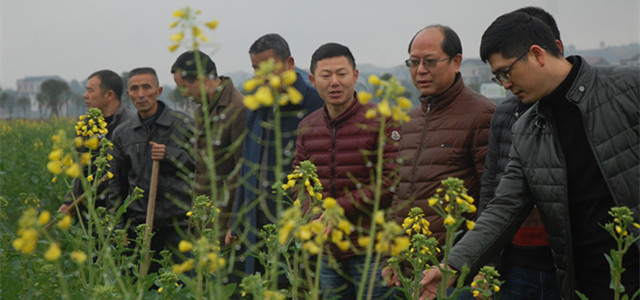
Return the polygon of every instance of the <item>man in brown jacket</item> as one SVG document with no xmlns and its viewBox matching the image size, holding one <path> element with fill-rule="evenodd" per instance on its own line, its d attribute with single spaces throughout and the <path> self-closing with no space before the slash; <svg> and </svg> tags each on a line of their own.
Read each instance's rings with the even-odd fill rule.
<svg viewBox="0 0 640 300">
<path fill-rule="evenodd" d="M 181 90 L 183 97 L 191 97 L 198 105 L 195 116 L 196 128 L 194 132 L 196 160 L 194 179 L 194 195 L 207 195 L 215 202 L 220 211 L 219 221 L 221 237 L 228 230 L 231 211 L 234 203 L 237 180 L 236 169 L 242 156 L 242 144 L 244 136 L 246 109 L 242 103 L 243 96 L 234 86 L 230 78 L 218 75 L 215 63 L 209 56 L 202 52 L 187 51 L 180 55 L 176 60 L 171 69 L 176 84 Z M 215 177 L 217 192 L 213 192 L 210 172 L 207 171 L 206 157 L 210 157 L 210 150 L 214 155 Z M 204 89 L 201 88 L 196 65 L 196 57 L 200 62 Z M 210 137 L 207 139 L 206 126 L 209 127 Z M 205 112 L 209 121 L 205 125 Z M 206 112 L 203 101 L 206 96 Z M 207 145 L 212 145 L 212 149 L 207 149 Z M 230 151 L 234 155 L 227 155 Z"/>
<path fill-rule="evenodd" d="M 395 210 L 391 216 L 401 225 L 412 207 L 421 207 L 431 225 L 430 229 L 441 244 L 444 243 L 445 230 L 442 219 L 428 204 L 428 198 L 435 194 L 444 179 L 455 177 L 462 179 L 469 195 L 475 198 L 479 197 L 481 178 L 487 147 L 490 121 L 496 105 L 464 85 L 459 69 L 462 59 L 462 47 L 458 36 L 451 28 L 441 25 L 431 25 L 419 31 L 410 42 L 408 51 L 410 56 L 405 62 L 410 72 L 414 84 L 421 94 L 420 99 L 421 105 L 415 107 L 409 113 L 411 120 L 402 126 L 399 155 L 402 162 L 400 169 L 400 180 L 392 206 Z M 400 284 L 396 280 L 392 279 L 389 284 Z"/>
</svg>

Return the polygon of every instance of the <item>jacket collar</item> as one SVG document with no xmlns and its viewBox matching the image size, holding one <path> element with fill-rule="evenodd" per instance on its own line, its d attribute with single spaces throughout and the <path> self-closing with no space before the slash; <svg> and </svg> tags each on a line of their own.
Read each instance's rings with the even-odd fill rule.
<svg viewBox="0 0 640 300">
<path fill-rule="evenodd" d="M 157 100 L 158 104 L 158 106 L 162 105 L 164 108 L 161 113 L 158 117 L 155 122 L 155 125 L 159 125 L 165 127 L 170 127 L 172 123 L 173 119 L 171 115 L 172 111 L 169 107 L 167 107 L 163 101 L 159 100 Z M 136 117 L 134 118 L 133 119 L 133 128 L 135 129 L 139 127 L 144 127 L 143 123 L 141 122 L 139 114 L 136 113 Z"/>
<path fill-rule="evenodd" d="M 442 94 L 437 96 L 427 96 L 423 95 L 419 98 L 422 104 L 424 110 L 426 110 L 428 105 L 430 104 L 432 105 L 431 109 L 440 108 L 449 105 L 455 98 L 464 88 L 463 80 L 459 71 L 456 75 L 455 80 L 451 87 Z"/>
<path fill-rule="evenodd" d="M 595 81 L 596 73 L 596 69 L 590 65 L 580 56 L 570 56 L 565 59 L 570 61 L 572 64 L 579 63 L 579 68 L 575 79 L 572 83 L 566 95 L 566 99 L 576 104 L 580 104 L 584 96 L 589 94 L 594 86 L 593 82 Z M 534 104 L 535 113 L 540 116 L 542 112 L 540 105 L 540 100 Z"/>
</svg>

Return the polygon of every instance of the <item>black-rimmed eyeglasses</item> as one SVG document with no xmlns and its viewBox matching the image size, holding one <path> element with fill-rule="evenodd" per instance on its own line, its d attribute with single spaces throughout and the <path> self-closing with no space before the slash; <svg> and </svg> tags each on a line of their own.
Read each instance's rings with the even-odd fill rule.
<svg viewBox="0 0 640 300">
<path fill-rule="evenodd" d="M 490 79 L 497 84 L 502 86 L 504 83 L 508 83 L 511 82 L 511 76 L 509 72 L 514 65 L 523 58 L 529 53 L 529 49 L 526 49 L 528 50 L 521 55 L 513 62 L 507 67 L 506 68 L 495 73 L 493 78 Z"/>
</svg>

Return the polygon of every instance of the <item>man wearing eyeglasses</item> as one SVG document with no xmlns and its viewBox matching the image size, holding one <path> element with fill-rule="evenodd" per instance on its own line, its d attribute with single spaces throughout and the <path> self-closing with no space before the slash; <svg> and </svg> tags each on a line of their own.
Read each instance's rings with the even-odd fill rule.
<svg viewBox="0 0 640 300">
<path fill-rule="evenodd" d="M 441 181 L 451 177 L 456 177 L 463 180 L 470 196 L 478 198 L 480 190 L 480 183 L 487 146 L 489 127 L 495 105 L 486 98 L 465 86 L 459 70 L 462 59 L 462 47 L 458 36 L 451 28 L 441 25 L 431 25 L 421 30 L 414 36 L 409 45 L 409 58 L 405 62 L 410 72 L 414 84 L 421 93 L 420 100 L 421 104 L 409 112 L 411 120 L 403 125 L 399 149 L 399 158 L 403 160 L 399 172 L 401 177 L 392 206 L 397 209 L 391 216 L 401 225 L 412 207 L 423 208 L 427 219 L 431 224 L 430 229 L 441 244 L 443 245 L 446 231 L 441 218 L 428 204 L 428 200 L 441 186 Z M 396 278 L 390 278 L 388 284 L 399 284 Z M 392 275 L 387 268 L 385 275 Z M 467 217 L 474 218 L 475 214 Z"/>
<path fill-rule="evenodd" d="M 614 221 L 608 212 L 613 206 L 627 206 L 633 212 L 633 222 L 638 223 L 640 191 L 637 186 L 640 179 L 640 160 L 638 155 L 640 123 L 640 68 L 618 66 L 592 67 L 580 56 L 563 57 L 548 26 L 538 19 L 523 13 L 509 13 L 496 19 L 485 32 L 482 38 L 480 55 L 483 61 L 488 61 L 497 80 L 525 103 L 536 103 L 513 125 L 513 139 L 507 166 L 494 197 L 480 216 L 474 230 L 467 233 L 453 248 L 449 256 L 448 267 L 458 270 L 467 264 L 473 273 L 501 248 L 505 246 L 535 205 L 538 209 L 547 232 L 554 259 L 561 297 L 565 299 L 577 299 L 576 292 L 581 292 L 591 299 L 614 299 L 614 294 L 610 287 L 611 275 L 605 254 L 619 245 L 601 225 Z M 632 295 L 640 285 L 639 241 L 635 239 L 622 261 L 623 272 L 621 282 L 627 294 Z M 424 272 L 422 297 L 432 298 L 441 277 L 440 271 L 434 270 Z M 631 234 L 638 237 L 639 229 L 630 225 Z"/>
</svg>

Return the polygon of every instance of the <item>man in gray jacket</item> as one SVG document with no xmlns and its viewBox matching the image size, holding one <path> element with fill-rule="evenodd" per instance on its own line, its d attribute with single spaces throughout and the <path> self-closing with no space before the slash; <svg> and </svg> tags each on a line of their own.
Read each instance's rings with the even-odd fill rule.
<svg viewBox="0 0 640 300">
<path fill-rule="evenodd" d="M 615 240 L 600 226 L 613 220 L 607 213 L 613 206 L 628 206 L 633 213 L 634 222 L 638 223 L 639 203 L 640 160 L 638 155 L 640 112 L 640 70 L 636 67 L 591 67 L 579 56 L 563 58 L 550 29 L 541 20 L 522 13 L 508 13 L 496 19 L 483 34 L 481 45 L 481 58 L 489 63 L 497 81 L 526 103 L 538 102 L 514 124 L 513 131 L 513 144 L 506 169 L 494 196 L 480 217 L 474 230 L 467 233 L 451 251 L 448 267 L 458 270 L 468 264 L 473 274 L 508 242 L 535 205 L 538 209 L 548 233 L 562 299 L 575 299 L 577 290 L 591 299 L 612 299 L 609 267 L 604 255 L 617 246 Z M 639 287 L 638 240 L 624 256 L 622 283 L 630 295 Z M 426 298 L 433 297 L 441 277 L 440 270 L 424 271 L 422 295 Z M 632 233 L 637 236 L 639 231 L 632 226 Z"/>
<path fill-rule="evenodd" d="M 128 237 L 132 240 L 137 226 L 145 223 L 153 159 L 160 162 L 156 203 L 154 218 L 154 234 L 151 245 L 151 251 L 159 251 L 169 245 L 177 246 L 181 239 L 176 225 L 184 232 L 188 228 L 186 213 L 191 204 L 191 186 L 183 172 L 193 173 L 194 161 L 189 149 L 188 142 L 192 135 L 193 121 L 188 115 L 173 110 L 157 99 L 162 92 L 155 70 L 151 68 L 136 68 L 129 73 L 129 86 L 127 92 L 138 112 L 137 117 L 122 125 L 115 130 L 113 141 L 114 158 L 111 162 L 111 170 L 114 176 L 109 185 L 107 208 L 111 210 L 118 207 L 127 196 L 131 195 L 136 186 L 145 191 L 144 196 L 130 204 L 120 223 L 124 225 L 128 224 Z M 150 272 L 154 272 L 157 265 L 152 265 Z"/>
</svg>

